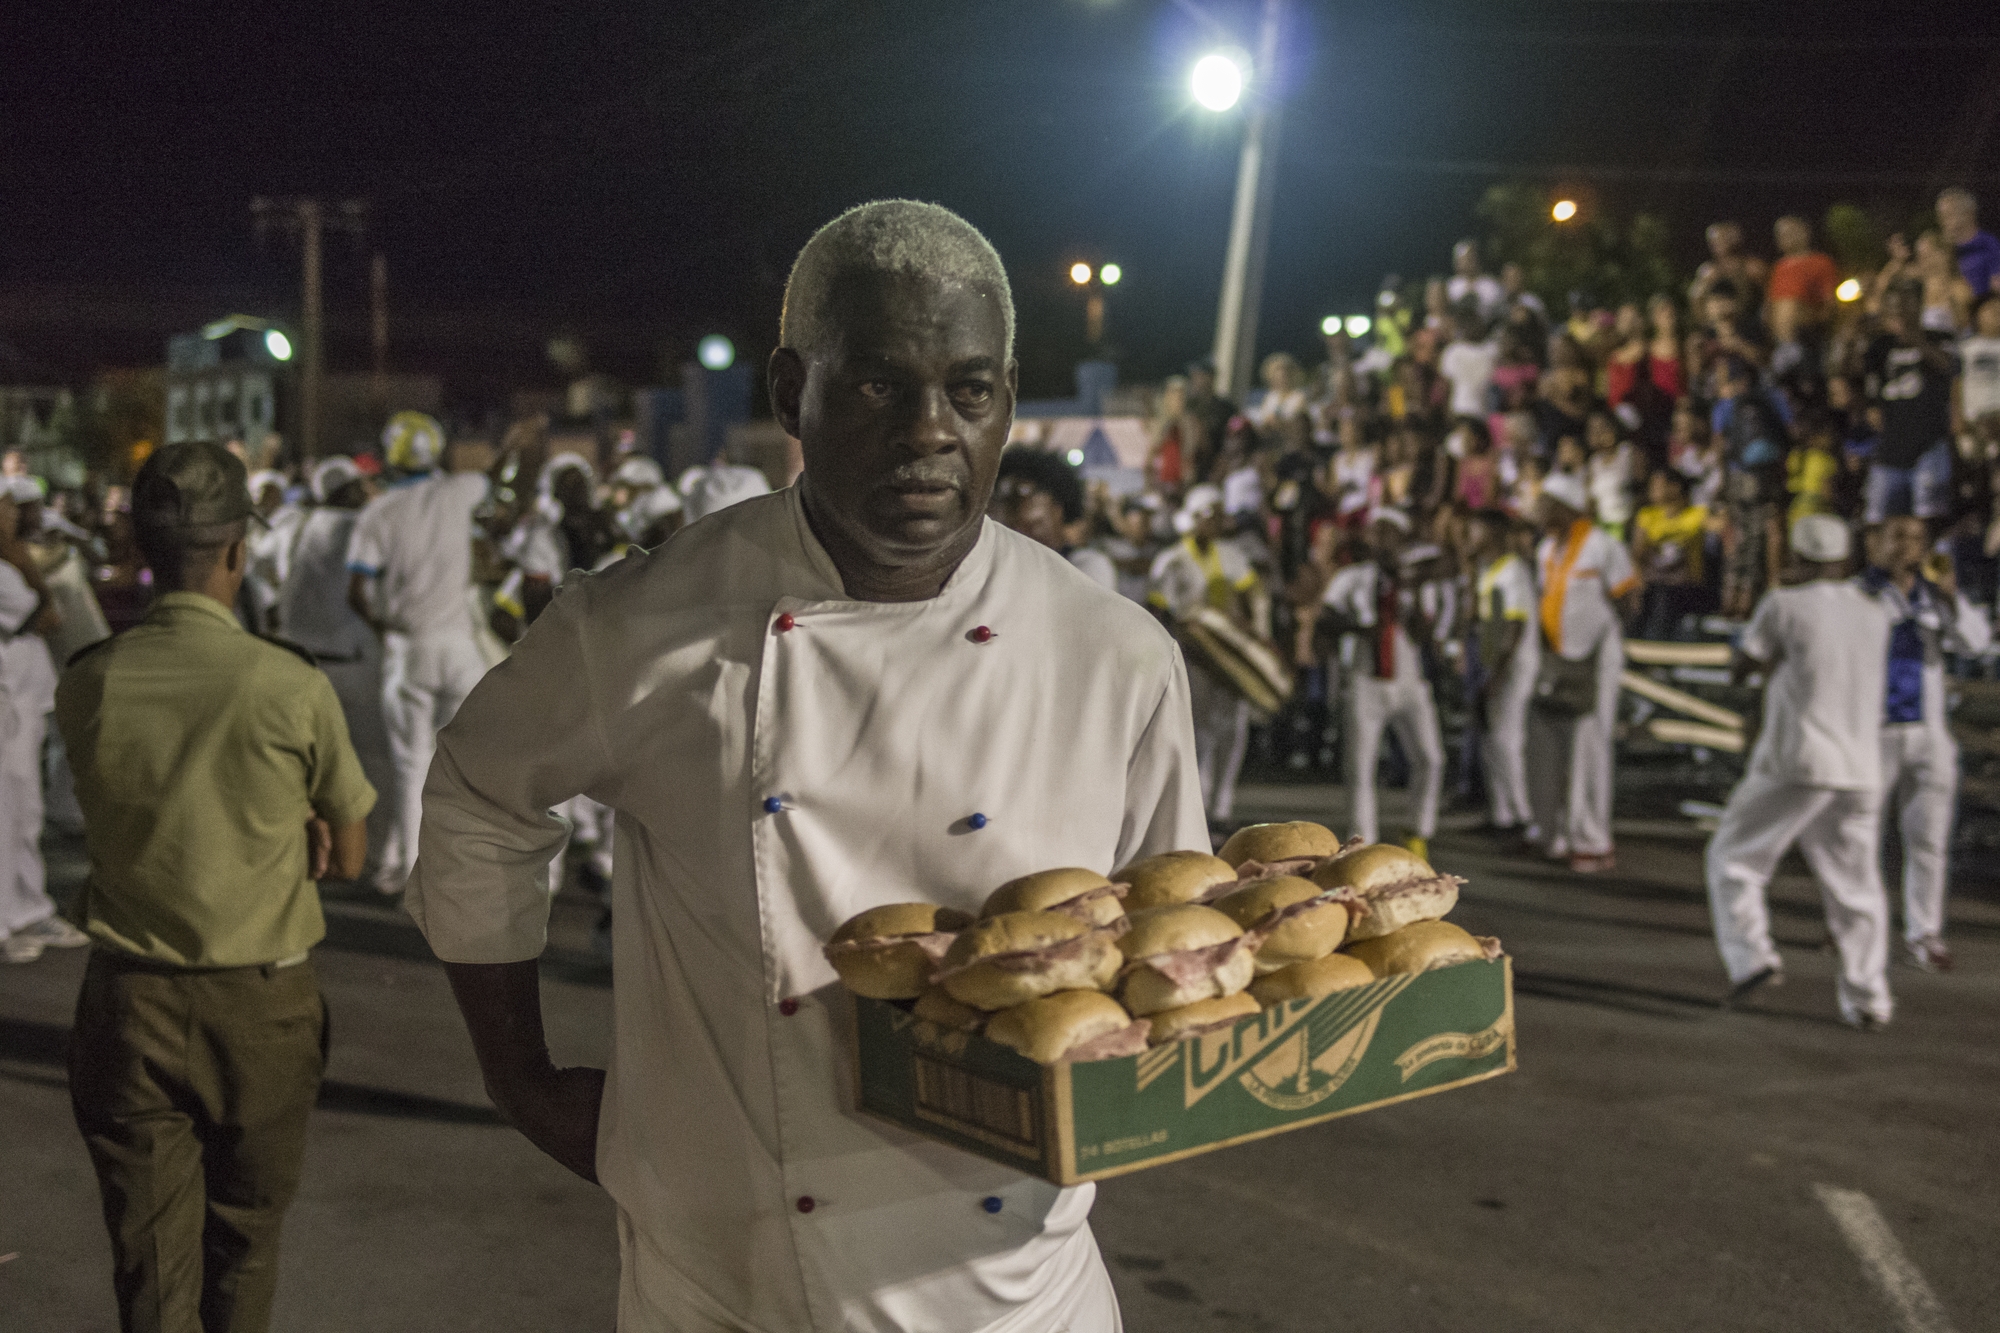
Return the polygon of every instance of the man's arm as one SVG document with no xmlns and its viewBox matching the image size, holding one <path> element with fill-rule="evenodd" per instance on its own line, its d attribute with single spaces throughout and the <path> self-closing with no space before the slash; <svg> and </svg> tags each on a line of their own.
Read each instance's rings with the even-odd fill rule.
<svg viewBox="0 0 2000 1333">
<path fill-rule="evenodd" d="M 605 1079 L 603 1070 L 583 1067 L 555 1068 L 547 1048 L 540 1001 L 538 961 L 530 960 L 492 964 L 447 962 L 443 965 L 479 1061 L 486 1091 L 504 1118 L 536 1146 L 583 1179 L 596 1183 L 596 1138 Z"/>
<path fill-rule="evenodd" d="M 383 632 L 384 625 L 375 618 L 368 594 L 368 575 L 358 571 L 351 571 L 347 595 L 347 603 L 357 616 L 379 635 Z"/>
</svg>

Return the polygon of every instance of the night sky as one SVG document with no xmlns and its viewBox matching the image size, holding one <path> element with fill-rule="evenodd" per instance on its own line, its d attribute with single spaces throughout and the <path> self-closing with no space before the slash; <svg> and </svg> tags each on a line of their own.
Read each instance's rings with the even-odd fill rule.
<svg viewBox="0 0 2000 1333">
<path fill-rule="evenodd" d="M 159 361 L 162 336 L 233 308 L 287 316 L 296 306 L 296 255 L 284 242 L 256 243 L 247 203 L 257 193 L 370 198 L 376 213 L 370 244 L 389 256 L 395 368 L 441 372 L 458 396 L 558 380 L 541 349 L 556 330 L 577 331 L 598 367 L 642 383 L 687 356 L 700 333 L 721 330 L 756 355 L 772 343 L 784 273 L 811 229 L 848 204 L 893 193 L 946 203 L 987 231 L 1009 264 L 1020 305 L 1025 392 L 1061 394 L 1083 343 L 1081 303 L 1063 276 L 1072 259 L 1117 260 L 1128 274 L 1111 303 L 1112 335 L 1128 378 L 1152 378 L 1208 348 L 1241 125 L 1191 108 L 1184 75 L 1193 58 L 1215 43 L 1254 47 L 1256 5 L 1225 0 L 847 0 L 843 3 L 475 5 L 447 15 L 418 6 L 277 3 L 202 7 L 123 3 L 14 6 L 0 26 L 0 339 L 41 377 Z M 2000 206 L 2000 6 L 1906 6 L 1893 24 L 1815 5 L 1723 3 L 1295 3 L 1282 82 L 1286 117 L 1262 345 L 1312 355 L 1320 316 L 1363 307 L 1383 272 L 1440 272 L 1481 191 L 1502 175 L 1589 183 L 1604 208 L 1660 211 L 1690 265 L 1706 220 L 1738 215 L 1765 251 L 1773 215 L 1849 199 L 1902 222 L 1946 181 L 1968 181 Z M 328 250 L 334 369 L 364 368 L 366 251 L 335 239 Z"/>
</svg>

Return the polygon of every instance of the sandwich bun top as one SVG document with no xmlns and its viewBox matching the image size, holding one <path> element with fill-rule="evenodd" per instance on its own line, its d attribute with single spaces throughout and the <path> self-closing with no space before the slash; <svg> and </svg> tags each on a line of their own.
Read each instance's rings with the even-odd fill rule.
<svg viewBox="0 0 2000 1333">
<path fill-rule="evenodd" d="M 830 943 L 859 943 L 960 930 L 971 923 L 972 917 L 960 910 L 927 903 L 904 903 L 880 906 L 863 912 L 846 921 L 834 934 Z"/>
<path fill-rule="evenodd" d="M 998 1012 L 987 1021 L 985 1034 L 989 1040 L 1007 1046 L 1037 1063 L 1050 1064 L 1084 1044 L 1125 1030 L 1135 1022 L 1113 998 L 1098 991 L 1068 990 L 1036 998 Z"/>
<path fill-rule="evenodd" d="M 1206 999 L 1150 1015 L 1151 1030 L 1149 1036 L 1150 1045 L 1161 1045 L 1209 1030 L 1233 1024 L 1241 1018 L 1260 1012 L 1260 1003 L 1245 991 L 1228 996 Z"/>
<path fill-rule="evenodd" d="M 1326 891 L 1310 880 L 1297 876 L 1277 876 L 1269 879 L 1256 881 L 1215 901 L 1213 907 L 1229 917 L 1246 931 L 1272 912 L 1316 897 Z"/>
<path fill-rule="evenodd" d="M 1029 874 L 1004 883 L 988 897 L 980 913 L 983 919 L 1013 912 L 1053 910 L 1099 890 L 1109 890 L 1114 886 L 1105 876 L 1084 868 L 1060 868 Z M 1116 893 L 1107 892 L 1089 903 L 1086 914 L 1094 924 L 1104 924 L 1124 914 L 1124 908 Z"/>
<path fill-rule="evenodd" d="M 1248 991 L 1263 1007 L 1297 1000 L 1316 1000 L 1335 992 L 1369 984 L 1378 978 L 1360 958 L 1341 953 L 1333 953 L 1317 959 L 1296 963 L 1253 980 Z"/>
<path fill-rule="evenodd" d="M 1200 904 L 1185 903 L 1142 910 L 1130 916 L 1131 927 L 1117 942 L 1126 959 L 1136 961 L 1157 955 L 1206 948 L 1238 938 L 1243 934 L 1242 927 L 1221 912 Z"/>
<path fill-rule="evenodd" d="M 1124 905 L 1128 912 L 1195 900 L 1211 889 L 1234 882 L 1236 874 L 1230 863 L 1207 853 L 1195 851 L 1173 851 L 1145 858 L 1117 872 L 1116 878 L 1130 886 Z"/>
<path fill-rule="evenodd" d="M 1264 864 L 1294 859 L 1331 857 L 1340 851 L 1341 843 L 1338 837 L 1322 825 L 1306 821 L 1295 821 L 1286 823 L 1252 824 L 1239 829 L 1225 842 L 1218 856 L 1234 868 L 1252 860 Z"/>
<path fill-rule="evenodd" d="M 1350 944 L 1347 952 L 1366 965 L 1376 977 L 1422 972 L 1462 962 L 1484 959 L 1488 954 L 1481 941 L 1454 924 L 1439 919 L 1416 923 L 1382 936 Z"/>
<path fill-rule="evenodd" d="M 1320 867 L 1312 876 L 1313 881 L 1325 888 L 1350 887 L 1364 894 L 1395 884 L 1433 877 L 1435 873 L 1427 861 L 1404 848 L 1393 844 L 1378 843 L 1362 846 L 1335 857 Z"/>
<path fill-rule="evenodd" d="M 1091 925 L 1067 914 L 1050 911 L 1024 911 L 1000 914 L 974 923 L 962 931 L 952 943 L 943 960 L 945 969 L 961 967 L 995 955 L 1033 951 L 1075 939 L 1093 929 Z"/>
</svg>

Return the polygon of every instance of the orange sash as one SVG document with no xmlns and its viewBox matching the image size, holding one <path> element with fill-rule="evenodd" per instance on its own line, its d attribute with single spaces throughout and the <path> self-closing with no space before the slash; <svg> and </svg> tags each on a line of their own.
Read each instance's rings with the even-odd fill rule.
<svg viewBox="0 0 2000 1333">
<path fill-rule="evenodd" d="M 1572 525 L 1565 548 L 1560 554 L 1553 570 L 1545 571 L 1545 585 L 1540 608 L 1540 623 L 1546 639 L 1557 651 L 1561 652 L 1561 629 L 1569 576 L 1593 527 L 1589 520 L 1580 518 Z"/>
</svg>

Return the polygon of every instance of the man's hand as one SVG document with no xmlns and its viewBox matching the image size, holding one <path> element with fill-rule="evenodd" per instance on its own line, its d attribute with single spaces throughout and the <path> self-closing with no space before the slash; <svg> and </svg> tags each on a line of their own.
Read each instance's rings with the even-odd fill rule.
<svg viewBox="0 0 2000 1333">
<path fill-rule="evenodd" d="M 309 854 L 310 878 L 316 881 L 326 879 L 329 870 L 333 843 L 331 827 L 327 821 L 316 816 L 308 820 L 305 827 Z"/>
<path fill-rule="evenodd" d="M 582 1178 L 595 1183 L 596 1134 L 605 1076 L 603 1071 L 584 1067 L 557 1069 L 547 1052 L 540 1007 L 538 963 L 530 959 L 507 964 L 447 963 L 443 964 L 479 1060 L 487 1093 L 501 1114 L 536 1146 Z"/>
</svg>

